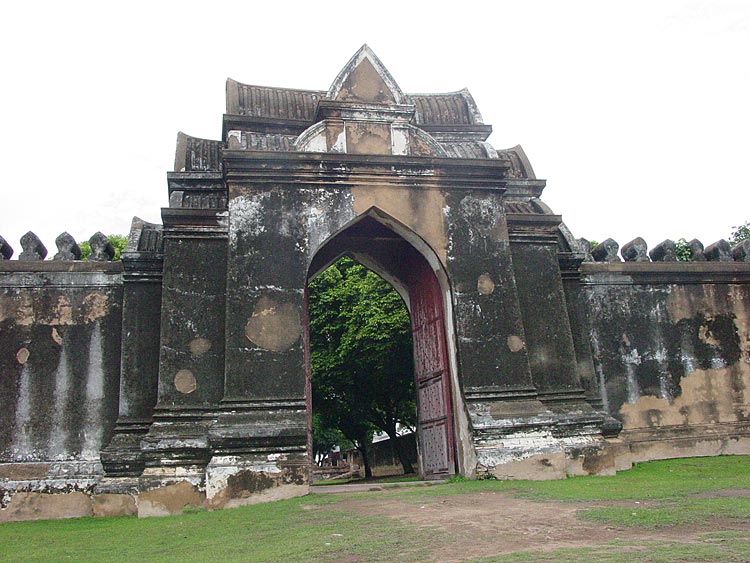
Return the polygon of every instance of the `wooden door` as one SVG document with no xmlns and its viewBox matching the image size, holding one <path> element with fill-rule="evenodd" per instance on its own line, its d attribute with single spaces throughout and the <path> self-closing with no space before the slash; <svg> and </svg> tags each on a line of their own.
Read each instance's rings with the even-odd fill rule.
<svg viewBox="0 0 750 563">
<path fill-rule="evenodd" d="M 418 428 L 422 477 L 426 479 L 439 479 L 455 474 L 453 423 L 450 377 L 448 360 L 442 292 L 434 272 L 424 260 L 415 260 L 411 266 L 409 289 L 411 327 L 414 350 L 414 366 L 417 390 Z"/>
</svg>

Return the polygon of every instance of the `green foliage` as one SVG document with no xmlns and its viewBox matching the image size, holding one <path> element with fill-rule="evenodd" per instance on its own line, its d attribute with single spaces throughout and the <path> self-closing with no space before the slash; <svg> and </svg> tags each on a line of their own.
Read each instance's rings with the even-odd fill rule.
<svg viewBox="0 0 750 563">
<path fill-rule="evenodd" d="M 113 259 L 113 261 L 117 261 L 121 260 L 121 254 L 126 248 L 128 239 L 126 236 L 117 234 L 112 234 L 107 237 L 114 248 L 115 252 Z M 87 260 L 91 252 L 91 247 L 88 240 L 79 244 L 82 253 L 81 260 Z"/>
<path fill-rule="evenodd" d="M 91 253 L 91 247 L 89 242 L 88 240 L 83 242 L 82 241 L 79 245 L 81 252 L 81 260 L 87 260 Z"/>
<path fill-rule="evenodd" d="M 108 238 L 110 242 L 113 246 L 115 250 L 113 261 L 121 261 L 121 253 L 125 251 L 127 246 L 128 238 L 127 236 L 116 234 L 109 234 Z"/>
<path fill-rule="evenodd" d="M 338 428 L 333 428 L 325 425 L 320 413 L 314 413 L 312 417 L 313 449 L 313 457 L 317 464 L 321 465 L 328 455 L 333 451 L 336 446 L 340 446 L 342 450 L 348 449 L 350 443 Z"/>
<path fill-rule="evenodd" d="M 317 431 L 312 438 L 323 448 L 324 428 L 338 430 L 366 456 L 366 449 L 377 429 L 394 435 L 398 424 L 414 427 L 416 423 L 411 337 L 408 312 L 399 295 L 380 277 L 348 258 L 342 258 L 319 275 L 309 286 L 310 333 L 313 409 L 317 416 Z"/>
<path fill-rule="evenodd" d="M 681 238 L 675 243 L 676 247 L 676 254 L 678 261 L 686 262 L 692 260 L 692 255 L 690 247 L 687 240 L 685 238 Z"/>
<path fill-rule="evenodd" d="M 750 240 L 750 221 L 746 221 L 744 224 L 737 226 L 732 227 L 732 232 L 729 238 L 729 243 L 733 246 L 745 240 Z"/>
</svg>

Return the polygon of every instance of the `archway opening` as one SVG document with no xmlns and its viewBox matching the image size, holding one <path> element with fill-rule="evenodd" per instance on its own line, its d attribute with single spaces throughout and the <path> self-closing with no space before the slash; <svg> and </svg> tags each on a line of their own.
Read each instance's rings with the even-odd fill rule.
<svg viewBox="0 0 750 563">
<path fill-rule="evenodd" d="M 309 283 L 310 361 L 312 404 L 312 442 L 314 462 L 313 481 L 352 476 L 355 470 L 360 477 L 368 478 L 415 474 L 418 469 L 416 442 L 417 416 L 409 314 L 404 301 L 389 283 L 348 256 L 343 256 Z"/>
<path fill-rule="evenodd" d="M 341 420 L 350 426 L 346 433 L 339 427 L 340 435 L 350 434 L 345 441 L 357 446 L 358 461 L 364 462 L 361 444 L 367 441 L 367 430 L 382 431 L 394 445 L 394 434 L 410 435 L 409 427 L 417 430 L 402 442 L 414 439 L 418 453 L 414 469 L 424 479 L 444 478 L 456 472 L 454 428 L 444 295 L 434 267 L 409 241 L 371 214 L 357 221 L 327 241 L 316 253 L 309 270 L 306 297 L 308 316 L 305 338 L 308 410 L 308 451 L 311 461 L 320 460 L 325 450 L 323 439 L 336 439 L 322 431 L 330 428 L 332 421 Z M 390 306 L 354 299 L 357 287 L 363 285 L 368 288 L 379 285 L 380 294 Z M 373 424 L 386 403 L 392 405 L 388 431 L 383 424 Z M 371 345 L 376 353 L 370 358 L 363 354 L 346 364 L 344 357 L 353 350 L 355 354 Z M 409 468 L 408 454 L 401 456 L 397 446 L 393 450 L 402 471 Z M 374 396 L 380 398 L 379 413 L 373 416 L 369 401 Z M 369 386 L 364 393 L 355 393 L 357 385 Z M 415 410 L 410 417 L 405 409 L 409 401 Z M 345 276 L 347 288 L 334 287 Z M 321 286 L 329 292 L 320 303 Z M 387 281 L 400 297 L 400 301 L 383 280 Z M 352 306 L 339 299 L 348 295 Z M 397 311 L 395 300 L 401 302 L 401 313 Z M 325 408 L 320 409 L 322 401 L 327 401 Z"/>
</svg>

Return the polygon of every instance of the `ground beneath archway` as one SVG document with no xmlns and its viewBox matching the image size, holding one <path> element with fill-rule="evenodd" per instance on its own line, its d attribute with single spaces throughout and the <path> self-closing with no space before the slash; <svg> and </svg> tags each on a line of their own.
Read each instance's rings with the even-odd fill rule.
<svg viewBox="0 0 750 563">
<path fill-rule="evenodd" d="M 684 525 L 653 529 L 620 527 L 584 520 L 578 517 L 579 511 L 591 508 L 614 506 L 640 508 L 649 507 L 649 501 L 539 502 L 518 498 L 507 492 L 490 492 L 430 497 L 417 500 L 400 497 L 393 491 L 382 491 L 377 498 L 352 496 L 334 504 L 317 508 L 321 510 L 344 510 L 359 514 L 393 518 L 429 532 L 434 541 L 424 545 L 425 560 L 443 563 L 459 562 L 523 551 L 550 551 L 568 548 L 584 548 L 602 546 L 617 541 L 621 550 L 636 552 L 645 548 L 643 544 L 649 542 L 680 543 L 723 541 L 705 538 L 706 532 L 717 531 L 750 532 L 750 520 L 716 519 L 711 526 Z M 721 491 L 719 496 L 750 496 L 750 491 Z M 338 563 L 361 563 L 359 559 L 349 557 Z"/>
</svg>

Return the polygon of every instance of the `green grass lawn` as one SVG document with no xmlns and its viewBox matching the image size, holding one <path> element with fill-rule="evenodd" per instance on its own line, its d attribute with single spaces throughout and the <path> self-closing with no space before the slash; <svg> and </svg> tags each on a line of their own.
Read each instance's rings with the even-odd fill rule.
<svg viewBox="0 0 750 563">
<path fill-rule="evenodd" d="M 637 464 L 630 470 L 606 477 L 581 477 L 551 481 L 463 481 L 436 488 L 426 493 L 443 494 L 488 491 L 513 491 L 526 498 L 572 501 L 588 501 L 630 499 L 641 500 L 673 498 L 713 491 L 731 489 L 750 489 L 750 456 L 720 456 L 707 458 L 686 458 Z"/>
<path fill-rule="evenodd" d="M 312 495 L 295 499 L 214 512 L 196 511 L 173 517 L 142 519 L 131 517 L 28 522 L 0 524 L 0 562 L 46 563 L 169 562 L 192 563 L 350 561 L 354 562 L 439 561 L 439 542 L 431 530 L 385 516 L 365 515 L 340 507 L 344 495 Z M 387 496 L 411 503 L 425 503 L 442 496 L 500 491 L 530 499 L 568 502 L 591 501 L 612 505 L 580 508 L 579 517 L 623 527 L 665 528 L 682 524 L 707 526 L 700 542 L 640 542 L 636 545 L 609 545 L 580 549 L 543 552 L 522 552 L 477 560 L 481 563 L 567 561 L 654 561 L 750 561 L 750 533 L 722 531 L 707 525 L 718 519 L 750 522 L 750 499 L 743 495 L 721 496 L 717 491 L 732 489 L 750 489 L 750 457 L 730 456 L 647 462 L 613 477 L 582 477 L 559 481 L 461 481 L 434 486 L 391 490 Z M 380 492 L 356 494 L 375 503 Z"/>
<path fill-rule="evenodd" d="M 699 543 L 691 543 L 687 544 L 669 541 L 654 542 L 650 541 L 641 542 L 637 545 L 613 542 L 597 547 L 578 549 L 560 549 L 548 552 L 538 551 L 527 551 L 499 557 L 491 557 L 474 560 L 473 563 L 645 563 L 747 563 L 750 559 L 750 534 L 736 534 L 730 537 L 716 538 L 707 533 Z"/>
</svg>

